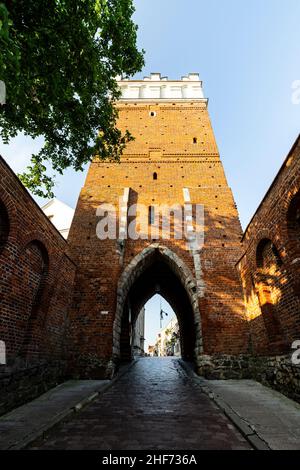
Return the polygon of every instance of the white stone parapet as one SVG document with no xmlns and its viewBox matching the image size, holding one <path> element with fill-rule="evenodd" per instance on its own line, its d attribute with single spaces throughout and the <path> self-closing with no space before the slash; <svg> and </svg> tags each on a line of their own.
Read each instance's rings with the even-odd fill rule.
<svg viewBox="0 0 300 470">
<path fill-rule="evenodd" d="M 125 79 L 121 80 L 118 76 L 117 81 L 122 93 L 122 97 L 119 101 L 136 100 L 200 100 L 205 100 L 201 81 L 198 73 L 191 73 L 181 78 L 181 80 L 169 80 L 168 77 L 162 77 L 160 73 L 151 73 L 150 77 L 146 77 L 142 80 L 133 80 Z"/>
</svg>

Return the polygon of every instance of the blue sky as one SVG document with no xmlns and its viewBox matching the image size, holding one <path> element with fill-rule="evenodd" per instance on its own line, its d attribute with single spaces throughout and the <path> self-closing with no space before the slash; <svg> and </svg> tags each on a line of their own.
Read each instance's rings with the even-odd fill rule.
<svg viewBox="0 0 300 470">
<path fill-rule="evenodd" d="M 140 28 L 139 43 L 146 51 L 146 63 L 145 72 L 158 71 L 175 79 L 188 72 L 199 72 L 204 84 L 204 91 L 209 100 L 209 111 L 227 177 L 237 203 L 243 227 L 247 224 L 273 179 L 300 130 L 300 106 L 292 103 L 292 83 L 300 78 L 300 0 L 252 0 L 248 2 L 241 0 L 136 0 L 136 20 Z"/>
<path fill-rule="evenodd" d="M 292 83 L 300 78 L 300 0 L 253 0 L 247 2 L 243 0 L 135 0 L 136 9 L 135 20 L 139 26 L 139 45 L 146 50 L 146 65 L 139 77 L 156 71 L 173 78 L 178 78 L 189 72 L 199 72 L 204 84 L 204 91 L 209 100 L 209 111 L 227 177 L 237 203 L 243 228 L 245 228 L 299 133 L 300 125 L 300 106 L 292 103 Z M 17 172 L 25 167 L 31 153 L 39 148 L 40 140 L 33 142 L 30 138 L 19 137 L 8 147 L 0 144 L 0 152 Z M 85 175 L 68 171 L 60 180 L 56 192 L 57 197 L 74 207 Z"/>
<path fill-rule="evenodd" d="M 292 103 L 292 85 L 295 80 L 300 80 L 300 0 L 252 0 L 248 2 L 241 0 L 135 0 L 136 9 L 135 20 L 139 27 L 138 42 L 146 51 L 146 65 L 140 76 L 157 71 L 172 78 L 178 78 L 189 72 L 198 71 L 204 83 L 204 91 L 209 100 L 209 109 L 221 156 L 229 183 L 232 188 L 238 207 L 242 224 L 245 228 L 298 134 L 300 126 L 300 106 Z M 16 172 L 22 170 L 28 162 L 31 152 L 37 150 L 41 144 L 41 138 L 34 142 L 29 138 L 20 137 L 8 146 L 0 145 L 0 152 Z M 56 193 L 57 197 L 74 207 L 81 187 L 84 181 L 85 174 L 68 171 L 64 176 L 59 178 Z"/>
<path fill-rule="evenodd" d="M 164 329 L 171 320 L 175 314 L 168 302 L 163 298 L 160 295 L 156 294 L 146 303 L 145 308 L 145 351 L 148 352 L 148 345 L 154 345 L 156 340 L 156 336 L 160 329 L 160 325 L 161 325 Z M 161 307 L 164 312 L 165 312 L 169 315 L 163 315 L 163 319 L 160 324 L 160 311 Z"/>
</svg>

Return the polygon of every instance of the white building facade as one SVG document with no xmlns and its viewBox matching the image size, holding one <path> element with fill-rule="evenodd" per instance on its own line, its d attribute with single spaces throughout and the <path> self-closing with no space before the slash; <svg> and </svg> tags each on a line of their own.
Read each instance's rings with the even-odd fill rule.
<svg viewBox="0 0 300 470">
<path fill-rule="evenodd" d="M 66 204 L 56 198 L 54 198 L 48 202 L 48 203 L 41 207 L 42 210 L 49 219 L 65 239 L 67 239 L 71 225 L 74 215 L 74 210 Z"/>
<path fill-rule="evenodd" d="M 174 356 L 179 357 L 181 356 L 180 341 L 180 335 L 178 321 L 175 315 L 170 321 L 165 328 L 161 329 L 157 336 L 155 347 L 153 355 L 161 357 L 170 356 Z"/>
<path fill-rule="evenodd" d="M 181 77 L 181 80 L 169 80 L 168 77 L 162 77 L 160 73 L 151 73 L 150 77 L 146 77 L 142 80 L 116 79 L 121 90 L 122 95 L 120 101 L 136 100 L 149 101 L 158 100 L 156 101 L 171 100 L 191 100 L 191 99 L 207 101 L 204 97 L 204 95 L 201 81 L 198 73 L 190 73 L 186 76 Z"/>
</svg>

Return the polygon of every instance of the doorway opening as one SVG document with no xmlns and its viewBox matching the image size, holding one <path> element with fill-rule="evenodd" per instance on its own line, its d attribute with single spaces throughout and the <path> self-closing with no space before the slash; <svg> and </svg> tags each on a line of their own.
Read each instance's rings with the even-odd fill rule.
<svg viewBox="0 0 300 470">
<path fill-rule="evenodd" d="M 118 286 L 118 299 L 116 315 L 114 326 L 114 354 L 115 360 L 128 361 L 141 352 L 142 348 L 148 355 L 147 346 L 147 341 L 152 342 L 154 336 L 161 334 L 160 345 L 150 344 L 153 348 L 151 354 L 164 355 L 173 354 L 181 356 L 185 360 L 196 362 L 202 351 L 201 321 L 198 306 L 197 287 L 190 271 L 181 259 L 170 249 L 159 245 L 155 245 L 147 248 L 133 259 L 131 263 L 127 266 L 120 278 Z M 157 325 L 157 330 L 152 329 L 151 341 L 146 337 L 148 328 L 143 322 L 142 318 L 148 308 L 152 313 Z M 162 332 L 160 326 L 162 320 L 162 329 L 168 326 L 168 320 L 173 320 L 167 329 L 172 331 Z M 156 314 L 152 311 L 156 309 Z"/>
<path fill-rule="evenodd" d="M 180 334 L 180 330 L 178 320 L 176 315 L 170 304 L 159 294 L 155 294 L 144 306 L 138 316 L 133 333 L 133 353 L 135 356 L 158 357 L 165 357 L 170 356 L 181 357 Z"/>
</svg>

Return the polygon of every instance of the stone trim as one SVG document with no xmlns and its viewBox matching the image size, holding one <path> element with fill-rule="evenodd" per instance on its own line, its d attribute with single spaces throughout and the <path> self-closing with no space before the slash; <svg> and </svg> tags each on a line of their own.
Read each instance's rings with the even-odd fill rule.
<svg viewBox="0 0 300 470">
<path fill-rule="evenodd" d="M 278 391 L 288 397 L 300 403 L 300 366 L 292 364 L 290 355 L 263 356 L 247 355 L 240 355 L 236 356 L 230 355 L 202 355 L 198 361 L 197 374 L 209 380 L 246 379 L 252 379 L 257 381 Z"/>
<path fill-rule="evenodd" d="M 168 248 L 157 243 L 149 246 L 136 256 L 124 270 L 119 279 L 117 290 L 117 302 L 115 318 L 113 328 L 113 357 L 116 362 L 120 354 L 120 345 L 121 323 L 126 298 L 131 287 L 135 281 L 141 274 L 150 262 L 152 257 L 157 251 L 163 256 L 167 263 L 182 282 L 190 300 L 194 315 L 195 331 L 196 335 L 195 354 L 196 362 L 203 351 L 202 340 L 202 334 L 201 317 L 199 309 L 197 283 L 188 267 L 185 264 L 175 253 Z"/>
</svg>

